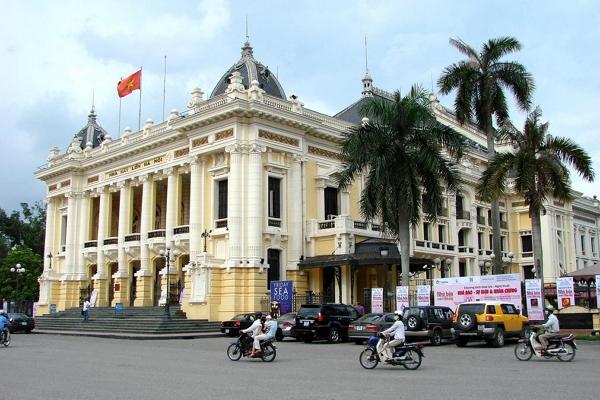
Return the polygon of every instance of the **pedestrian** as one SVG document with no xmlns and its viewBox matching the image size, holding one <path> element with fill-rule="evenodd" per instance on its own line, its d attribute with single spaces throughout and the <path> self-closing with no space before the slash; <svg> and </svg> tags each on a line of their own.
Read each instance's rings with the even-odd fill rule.
<svg viewBox="0 0 600 400">
<path fill-rule="evenodd" d="M 89 310 L 91 306 L 89 299 L 86 299 L 83 304 L 82 310 L 83 320 L 85 322 L 87 322 L 89 318 Z"/>
<path fill-rule="evenodd" d="M 361 316 L 364 314 L 365 310 L 364 309 L 364 305 L 363 307 L 359 301 L 354 307 L 358 314 Z"/>
</svg>

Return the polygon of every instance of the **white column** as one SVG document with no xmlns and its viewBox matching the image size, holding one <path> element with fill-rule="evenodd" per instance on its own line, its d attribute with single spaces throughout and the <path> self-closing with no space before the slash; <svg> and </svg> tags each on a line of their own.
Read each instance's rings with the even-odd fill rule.
<svg viewBox="0 0 600 400">
<path fill-rule="evenodd" d="M 130 227 L 130 220 L 129 216 L 130 212 L 131 199 L 130 194 L 131 194 L 129 182 L 127 180 L 123 182 L 119 182 L 118 186 L 120 190 L 119 204 L 118 239 L 118 268 L 117 277 L 124 277 L 128 276 L 127 271 L 127 254 L 125 250 L 125 236 L 129 233 Z"/>
<path fill-rule="evenodd" d="M 190 261 L 196 261 L 197 258 L 203 250 L 201 234 L 202 235 L 204 218 L 203 217 L 203 206 L 202 202 L 203 194 L 203 176 L 202 172 L 203 166 L 203 160 L 196 157 L 191 161 L 190 184 L 190 214 L 189 223 L 190 257 Z"/>
<path fill-rule="evenodd" d="M 262 239 L 264 219 L 264 211 L 263 194 L 264 190 L 263 179 L 262 154 L 266 149 L 262 146 L 256 144 L 252 144 L 249 149 L 249 159 L 247 185 L 245 192 L 247 195 L 247 210 L 246 227 L 247 250 L 246 254 L 252 266 L 258 266 L 262 257 Z"/>
<path fill-rule="evenodd" d="M 89 208 L 90 198 L 88 192 L 83 192 L 80 199 L 79 216 L 79 235 L 77 249 L 78 247 L 78 259 L 77 268 L 75 272 L 82 276 L 86 275 L 85 265 L 86 267 L 86 260 L 83 251 L 84 246 L 85 242 L 89 239 Z"/>
<path fill-rule="evenodd" d="M 233 145 L 227 146 L 226 151 L 230 153 L 230 168 L 228 182 L 228 214 L 229 246 L 229 255 L 228 266 L 239 265 L 242 256 L 241 252 L 242 248 L 242 155 L 242 147 L 239 143 Z"/>
<path fill-rule="evenodd" d="M 340 198 L 340 215 L 350 216 L 350 210 L 349 201 L 350 203 L 349 189 L 347 188 L 342 190 L 341 189 Z"/>
<path fill-rule="evenodd" d="M 77 194 L 71 192 L 64 195 L 68 198 L 67 207 L 67 225 L 66 230 L 65 253 L 65 267 L 64 272 L 70 274 L 75 273 L 75 256 L 77 251 L 75 242 L 76 238 L 77 216 Z"/>
<path fill-rule="evenodd" d="M 55 227 L 56 205 L 56 199 L 49 197 L 47 200 L 46 218 L 45 233 L 44 256 L 44 271 L 50 270 L 51 268 L 52 257 L 48 257 L 48 255 L 54 256 L 56 252 L 54 250 L 54 237 Z"/>
<path fill-rule="evenodd" d="M 298 153 L 291 156 L 291 167 L 289 171 L 287 181 L 288 185 L 287 190 L 287 196 L 289 208 L 287 224 L 288 240 L 288 249 L 287 254 L 288 262 L 287 269 L 297 269 L 297 264 L 302 253 L 302 234 L 303 230 L 302 211 L 302 201 L 303 193 L 301 193 L 302 186 L 301 179 L 301 157 Z"/>
<path fill-rule="evenodd" d="M 325 204 L 324 197 L 325 183 L 321 180 L 319 180 L 316 184 L 317 194 L 316 192 L 317 199 L 316 203 L 317 209 L 317 219 L 321 221 L 325 219 L 326 218 L 325 214 L 324 205 Z"/>
<path fill-rule="evenodd" d="M 150 261 L 148 245 L 146 244 L 148 232 L 151 230 L 152 219 L 155 201 L 154 190 L 154 181 L 151 175 L 146 175 L 140 178 L 143 182 L 142 195 L 142 202 L 140 228 L 141 243 L 140 254 L 140 272 L 144 271 L 146 274 L 150 272 L 150 267 L 149 263 Z"/>
<path fill-rule="evenodd" d="M 172 242 L 173 232 L 175 225 L 178 205 L 177 200 L 177 184 L 178 176 L 177 172 L 175 168 L 168 168 L 165 172 L 168 176 L 167 190 L 166 219 L 165 233 L 166 243 L 165 241 L 166 246 L 171 246 Z"/>
<path fill-rule="evenodd" d="M 105 186 L 104 188 L 99 189 L 100 193 L 98 226 L 97 243 L 97 277 L 102 279 L 106 278 L 106 269 L 104 251 L 103 253 L 104 240 L 106 236 L 107 230 L 109 212 L 108 208 L 110 205 L 110 194 Z"/>
</svg>

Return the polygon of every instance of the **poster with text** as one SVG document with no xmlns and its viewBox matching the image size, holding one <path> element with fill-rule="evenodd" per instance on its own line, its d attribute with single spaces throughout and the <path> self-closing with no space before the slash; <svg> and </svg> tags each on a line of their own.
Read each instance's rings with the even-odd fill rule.
<svg viewBox="0 0 600 400">
<path fill-rule="evenodd" d="M 599 286 L 600 280 L 600 275 L 596 275 L 595 277 L 596 289 L 596 308 L 600 308 L 598 304 L 598 303 L 600 299 L 600 284 Z"/>
<path fill-rule="evenodd" d="M 95 307 L 98 294 L 98 292 L 95 288 L 94 290 L 92 290 L 90 297 L 90 307 Z"/>
<path fill-rule="evenodd" d="M 293 283 L 290 279 L 285 281 L 270 281 L 271 302 L 279 302 L 279 314 L 282 315 L 292 311 L 293 297 Z"/>
<path fill-rule="evenodd" d="M 429 285 L 417 285 L 417 306 L 426 306 L 430 305 L 430 294 L 431 290 Z"/>
<path fill-rule="evenodd" d="M 409 306 L 409 287 L 407 286 L 397 286 L 396 289 L 396 310 L 402 312 L 405 308 Z"/>
<path fill-rule="evenodd" d="M 529 320 L 538 321 L 544 321 L 544 302 L 542 296 L 541 283 L 541 279 L 525 279 L 526 300 L 526 304 L 528 315 Z"/>
<path fill-rule="evenodd" d="M 520 274 L 504 274 L 498 275 L 475 276 L 454 278 L 439 278 L 433 280 L 434 301 L 436 306 L 446 306 L 454 310 L 458 304 L 470 301 L 499 301 L 513 304 L 522 310 L 521 285 L 521 279 Z"/>
<path fill-rule="evenodd" d="M 374 313 L 382 313 L 383 311 L 383 288 L 372 288 L 371 291 L 371 312 Z"/>
<path fill-rule="evenodd" d="M 563 277 L 561 278 L 556 278 L 556 284 L 558 307 L 559 309 L 566 308 L 575 305 L 575 298 L 573 277 Z"/>
</svg>

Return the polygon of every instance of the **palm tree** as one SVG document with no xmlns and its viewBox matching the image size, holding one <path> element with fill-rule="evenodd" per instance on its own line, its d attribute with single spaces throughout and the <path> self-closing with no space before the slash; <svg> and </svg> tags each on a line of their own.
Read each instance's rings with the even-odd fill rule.
<svg viewBox="0 0 600 400">
<path fill-rule="evenodd" d="M 512 61 L 501 61 L 502 57 L 520 49 L 522 45 L 513 37 L 502 37 L 483 43 L 480 53 L 459 39 L 450 39 L 450 44 L 466 55 L 467 59 L 446 67 L 438 81 L 438 85 L 442 94 L 447 94 L 456 89 L 457 93 L 454 106 L 456 117 L 461 124 L 474 121 L 480 130 L 486 133 L 487 139 L 488 158 L 491 163 L 495 155 L 493 117 L 500 126 L 508 120 L 508 107 L 503 89 L 507 89 L 512 92 L 520 108 L 528 110 L 530 106 L 531 96 L 534 89 L 533 78 L 520 63 Z M 491 203 L 493 235 L 494 265 L 494 274 L 502 273 L 502 261 L 499 204 L 497 198 L 492 198 Z"/>
<path fill-rule="evenodd" d="M 459 187 L 459 178 L 453 162 L 446 154 L 457 161 L 462 155 L 464 137 L 451 128 L 440 124 L 436 119 L 430 106 L 427 92 L 416 84 L 404 98 L 397 90 L 391 99 L 373 98 L 360 111 L 371 119 L 347 132 L 342 147 L 344 166 L 337 176 L 340 188 L 346 188 L 360 173 L 365 175 L 365 186 L 360 199 L 360 211 L 367 220 L 379 219 L 385 228 L 385 232 L 399 242 L 402 272 L 402 285 L 408 285 L 409 278 L 410 228 L 420 221 L 420 209 L 425 206 L 432 221 L 442 211 L 444 187 L 455 192 Z"/>
<path fill-rule="evenodd" d="M 540 213 L 544 210 L 544 202 L 549 197 L 567 202 L 573 199 L 570 186 L 569 171 L 565 163 L 572 167 L 582 178 L 591 182 L 594 178 L 594 173 L 589 155 L 578 145 L 568 138 L 554 137 L 548 133 L 549 123 L 540 124 L 541 110 L 537 107 L 525 121 L 524 132 L 519 131 L 508 122 L 498 133 L 499 140 L 511 142 L 515 149 L 515 153 L 500 153 L 488 166 L 482 177 L 478 190 L 480 195 L 486 199 L 497 197 L 505 192 L 509 178 L 514 179 L 514 192 L 523 197 L 529 208 L 529 215 L 532 221 L 534 260 L 538 276 L 543 280 L 542 250 Z"/>
</svg>

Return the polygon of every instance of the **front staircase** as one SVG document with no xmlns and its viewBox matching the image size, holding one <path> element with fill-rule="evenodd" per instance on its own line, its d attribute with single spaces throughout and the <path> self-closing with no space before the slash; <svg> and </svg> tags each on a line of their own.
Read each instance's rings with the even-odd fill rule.
<svg viewBox="0 0 600 400">
<path fill-rule="evenodd" d="M 172 305 L 170 309 L 170 318 L 165 318 L 165 312 L 164 307 L 134 307 L 124 308 L 117 314 L 115 308 L 107 307 L 101 307 L 91 308 L 88 321 L 84 323 L 80 308 L 73 308 L 56 313 L 36 317 L 36 326 L 33 332 L 38 333 L 48 333 L 72 335 L 141 339 L 156 339 L 210 337 L 220 336 L 220 323 L 203 320 L 193 320 L 187 319 L 185 313 L 181 310 L 179 305 Z"/>
</svg>

